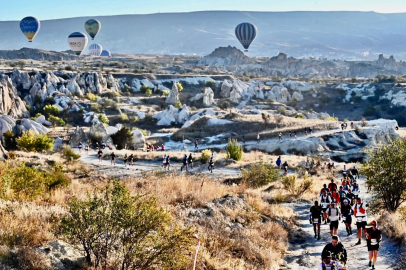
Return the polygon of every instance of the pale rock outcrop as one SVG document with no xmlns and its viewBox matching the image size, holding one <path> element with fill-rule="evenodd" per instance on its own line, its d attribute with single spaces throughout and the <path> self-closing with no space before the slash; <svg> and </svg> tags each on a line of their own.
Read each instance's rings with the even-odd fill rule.
<svg viewBox="0 0 406 270">
<path fill-rule="evenodd" d="M 131 83 L 132 91 L 134 92 L 138 92 L 140 91 L 142 86 L 140 80 L 136 79 L 133 79 Z"/>
<path fill-rule="evenodd" d="M 292 94 L 292 100 L 298 101 L 302 101 L 304 98 L 302 94 L 300 92 L 296 91 Z"/>
<path fill-rule="evenodd" d="M 140 130 L 136 129 L 131 132 L 133 135 L 133 145 L 134 149 L 144 149 L 145 147 L 145 138 L 143 134 Z"/>
<path fill-rule="evenodd" d="M 192 125 L 194 121 L 189 120 L 187 121 L 183 124 L 182 128 L 186 128 Z"/>
<path fill-rule="evenodd" d="M 196 101 L 201 99 L 204 101 L 202 101 L 204 106 L 211 106 L 212 104 L 216 104 L 214 101 L 214 94 L 213 90 L 209 87 L 207 87 L 203 90 L 205 91 L 202 93 L 197 94 L 196 96 L 191 98 L 190 101 Z"/>
<path fill-rule="evenodd" d="M 239 103 L 239 102 L 242 97 L 240 92 L 239 92 L 235 89 L 233 89 L 230 93 L 230 101 L 234 103 Z"/>
<path fill-rule="evenodd" d="M 207 115 L 214 116 L 216 115 L 215 111 L 214 111 L 211 109 L 203 109 L 205 110 L 200 110 L 192 116 L 191 116 L 189 120 L 194 121 L 202 117 Z"/>
<path fill-rule="evenodd" d="M 116 127 L 110 126 L 109 125 L 106 129 L 107 134 L 110 135 L 117 133 L 119 129 Z"/>
<path fill-rule="evenodd" d="M 51 122 L 47 121 L 44 115 L 40 115 L 40 116 L 36 118 L 36 121 L 41 124 L 48 126 L 51 126 L 52 124 Z"/>
<path fill-rule="evenodd" d="M 38 123 L 37 122 L 30 119 L 24 118 L 23 120 L 22 118 L 20 125 L 16 125 L 18 130 L 19 130 L 20 135 L 23 132 L 31 131 L 35 134 L 45 134 L 49 132 L 49 129 L 43 126 L 42 124 Z"/>
<path fill-rule="evenodd" d="M 36 97 L 39 97 L 43 102 L 46 99 L 47 95 L 47 90 L 45 86 L 42 87 L 40 83 L 34 83 L 32 87 L 29 92 L 30 94 L 34 99 L 34 101 Z"/>
<path fill-rule="evenodd" d="M 81 255 L 79 251 L 73 246 L 67 243 L 60 240 L 56 240 L 50 241 L 47 245 L 39 247 L 38 249 L 45 254 L 49 262 L 43 261 L 43 265 L 45 266 L 50 263 L 53 269 L 61 270 L 74 269 L 79 269 L 85 266 L 86 260 L 85 256 Z M 50 267 L 45 269 L 52 268 Z"/>
<path fill-rule="evenodd" d="M 0 115 L 0 132 L 1 136 L 2 134 L 14 129 L 13 128 L 17 125 L 16 124 L 15 120 L 11 117 L 7 115 Z"/>
<path fill-rule="evenodd" d="M 185 103 L 182 107 L 181 111 L 178 114 L 176 118 L 177 118 L 177 122 L 180 123 L 184 123 L 189 119 L 190 115 L 190 111 L 187 105 Z"/>
<path fill-rule="evenodd" d="M 83 142 L 87 141 L 87 137 L 86 134 L 83 129 L 78 126 L 77 126 L 75 130 L 70 136 L 69 145 L 72 147 L 77 147 L 79 143 L 80 142 L 84 143 Z"/>
<path fill-rule="evenodd" d="M 106 145 L 108 145 L 114 149 L 115 149 L 115 147 L 112 140 L 110 136 L 107 132 L 106 128 L 103 123 L 94 123 L 90 129 L 89 133 L 89 137 L 100 137 L 102 138 L 102 142 L 106 143 Z"/>
<path fill-rule="evenodd" d="M 29 113 L 26 108 L 24 103 L 18 95 L 17 90 L 13 85 L 12 81 L 9 77 L 5 75 L 1 75 L 0 78 L 0 114 L 5 114 L 9 115 L 14 118 L 25 117 L 29 117 Z"/>
<path fill-rule="evenodd" d="M 158 113 L 153 116 L 154 118 L 158 119 L 157 125 L 168 126 L 172 124 L 173 122 L 175 123 L 180 122 L 178 123 L 183 123 L 189 119 L 185 118 L 179 119 L 180 111 L 176 108 L 171 105 L 170 104 L 169 108 L 163 111 Z M 183 114 L 182 112 L 182 117 L 188 117 L 189 111 L 189 110 L 185 104 L 182 108 Z"/>
<path fill-rule="evenodd" d="M 71 79 L 67 85 L 67 89 L 73 94 L 73 93 L 77 93 L 81 95 L 83 95 L 83 93 L 80 88 L 77 82 L 76 81 L 76 80 L 78 76 L 78 74 L 75 74 Z"/>
<path fill-rule="evenodd" d="M 176 84 L 176 82 L 174 82 L 172 88 L 171 92 L 169 94 L 166 99 L 166 103 L 169 104 L 173 104 L 178 101 L 179 101 L 179 93 L 178 88 Z"/>
<path fill-rule="evenodd" d="M 233 87 L 233 84 L 231 83 L 226 79 L 225 79 L 222 84 L 221 89 L 220 95 L 223 97 L 230 97 L 230 93 Z"/>
<path fill-rule="evenodd" d="M 285 103 L 290 100 L 291 100 L 291 96 L 286 87 L 274 86 L 271 90 L 266 93 L 266 97 L 270 99 L 272 99 L 277 102 L 284 103 Z"/>
<path fill-rule="evenodd" d="M 110 90 L 115 91 L 121 91 L 121 90 L 118 80 L 114 78 L 112 74 L 108 74 L 107 78 L 106 79 L 109 86 L 110 84 Z"/>
<path fill-rule="evenodd" d="M 57 151 L 63 147 L 63 140 L 59 137 L 57 137 L 54 142 L 53 149 L 55 151 Z"/>
</svg>

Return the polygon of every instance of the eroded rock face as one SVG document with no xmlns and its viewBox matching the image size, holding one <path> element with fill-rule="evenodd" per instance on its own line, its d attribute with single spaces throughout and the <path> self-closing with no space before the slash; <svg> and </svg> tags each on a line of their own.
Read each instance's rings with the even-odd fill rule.
<svg viewBox="0 0 406 270">
<path fill-rule="evenodd" d="M 29 117 L 30 115 L 26 108 L 24 103 L 18 95 L 17 91 L 9 77 L 5 75 L 1 75 L 0 78 L 0 114 L 5 114 L 9 115 L 14 118 Z"/>
<path fill-rule="evenodd" d="M 233 87 L 232 83 L 231 83 L 227 80 L 225 79 L 222 84 L 221 89 L 220 95 L 225 98 L 230 97 L 230 93 Z"/>
<path fill-rule="evenodd" d="M 212 106 L 210 105 L 215 104 L 214 99 L 214 94 L 213 90 L 209 87 L 206 87 L 204 91 L 203 101 L 203 105 L 206 106 Z"/>
<path fill-rule="evenodd" d="M 266 97 L 273 100 L 278 102 L 285 103 L 290 100 L 291 100 L 291 96 L 286 87 L 274 86 L 271 90 L 266 93 Z"/>
<path fill-rule="evenodd" d="M 89 133 L 89 137 L 100 137 L 102 138 L 102 142 L 106 143 L 106 145 L 108 145 L 114 149 L 115 149 L 113 142 L 105 127 L 103 123 L 94 123 L 90 129 Z"/>
<path fill-rule="evenodd" d="M 169 104 L 175 104 L 175 102 L 179 101 L 179 93 L 178 88 L 176 84 L 176 82 L 174 82 L 172 88 L 171 92 L 169 94 L 166 99 L 166 103 Z"/>
<path fill-rule="evenodd" d="M 81 142 L 83 143 L 87 141 L 87 137 L 85 132 L 84 132 L 83 128 L 81 128 L 77 126 L 75 130 L 71 135 L 70 137 L 70 141 L 69 143 L 71 147 L 77 147 L 80 141 Z"/>
<path fill-rule="evenodd" d="M 145 147 L 145 138 L 143 134 L 140 130 L 137 129 L 132 131 L 133 137 L 133 145 L 134 149 L 144 149 Z"/>
</svg>

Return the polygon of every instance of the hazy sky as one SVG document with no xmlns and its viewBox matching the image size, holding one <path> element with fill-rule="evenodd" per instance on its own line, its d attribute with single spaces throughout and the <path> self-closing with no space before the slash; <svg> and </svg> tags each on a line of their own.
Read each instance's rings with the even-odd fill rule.
<svg viewBox="0 0 406 270">
<path fill-rule="evenodd" d="M 207 10 L 233 10 L 256 11 L 294 11 L 301 10 L 324 11 L 340 10 L 361 11 L 372 11 L 384 13 L 393 13 L 406 12 L 406 0 L 300 0 L 68 0 L 0 0 L 0 20 L 19 20 L 26 16 L 34 16 L 42 20 L 86 16 L 128 14 L 140 14 L 172 12 L 185 12 Z"/>
</svg>

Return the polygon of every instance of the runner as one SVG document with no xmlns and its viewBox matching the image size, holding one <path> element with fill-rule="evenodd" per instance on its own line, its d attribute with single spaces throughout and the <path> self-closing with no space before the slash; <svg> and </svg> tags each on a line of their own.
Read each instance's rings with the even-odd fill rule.
<svg viewBox="0 0 406 270">
<path fill-rule="evenodd" d="M 102 162 L 103 153 L 104 152 L 100 149 L 97 154 L 98 154 L 99 162 Z"/>
<path fill-rule="evenodd" d="M 340 201 L 339 201 L 341 208 L 343 204 L 343 200 L 346 198 L 346 194 L 347 194 L 345 190 L 343 190 L 343 186 L 340 186 L 339 189 L 338 193 L 340 197 Z"/>
<path fill-rule="evenodd" d="M 79 152 L 81 152 L 81 150 L 83 146 L 81 142 L 78 143 Z"/>
<path fill-rule="evenodd" d="M 324 195 L 323 194 L 323 192 L 327 192 L 326 193 L 330 190 L 328 189 L 326 184 L 323 184 L 323 188 L 321 189 L 319 197 L 320 196 Z"/>
<path fill-rule="evenodd" d="M 280 131 L 278 135 L 279 139 L 279 142 L 282 142 L 282 134 Z"/>
<path fill-rule="evenodd" d="M 163 143 L 161 146 L 161 151 L 165 151 L 165 148 Z"/>
<path fill-rule="evenodd" d="M 352 188 L 352 193 L 354 194 L 355 198 L 358 198 L 359 194 L 360 190 L 359 192 L 359 187 L 357 183 L 354 181 Z"/>
<path fill-rule="evenodd" d="M 333 190 L 331 194 L 331 196 L 334 202 L 338 205 L 340 202 L 340 196 L 338 192 L 334 189 Z"/>
<path fill-rule="evenodd" d="M 96 142 L 96 146 L 95 149 L 98 150 L 99 150 L 99 146 L 98 142 Z"/>
<path fill-rule="evenodd" d="M 279 156 L 276 162 L 277 167 L 280 168 L 282 164 L 281 156 Z"/>
<path fill-rule="evenodd" d="M 196 139 L 194 143 L 195 144 L 195 148 L 194 148 L 197 152 L 198 148 L 198 140 Z"/>
<path fill-rule="evenodd" d="M 162 169 L 163 167 L 164 171 L 166 168 L 166 164 L 167 166 L 166 161 L 166 153 L 163 157 Z"/>
<path fill-rule="evenodd" d="M 116 165 L 115 158 L 116 156 L 113 151 L 110 155 L 111 159 L 111 165 L 114 165 L 112 164 Z"/>
<path fill-rule="evenodd" d="M 322 261 L 319 266 L 318 270 L 341 270 L 343 269 L 341 265 L 337 262 L 333 260 L 332 259 L 331 253 L 328 251 L 326 251 L 322 253 Z"/>
<path fill-rule="evenodd" d="M 210 156 L 208 170 L 212 173 L 213 173 L 214 165 L 214 163 L 213 158 L 214 158 L 213 154 Z"/>
<path fill-rule="evenodd" d="M 341 209 L 342 218 L 345 225 L 346 226 L 347 236 L 352 235 L 352 227 L 351 229 L 353 211 L 348 199 L 344 199 L 343 202 Z"/>
<path fill-rule="evenodd" d="M 182 160 L 183 164 L 181 167 L 181 171 L 183 171 L 183 168 L 186 168 L 186 171 L 188 171 L 188 158 L 186 154 L 185 154 Z"/>
<path fill-rule="evenodd" d="M 284 174 L 286 175 L 287 174 L 289 165 L 288 164 L 286 160 L 282 165 L 282 166 L 284 170 Z"/>
<path fill-rule="evenodd" d="M 245 137 L 246 136 L 242 135 L 242 142 L 244 145 L 245 141 Z"/>
<path fill-rule="evenodd" d="M 133 165 L 134 157 L 134 156 L 132 153 L 129 157 L 129 161 L 130 161 L 129 165 Z"/>
<path fill-rule="evenodd" d="M 329 197 L 325 191 L 324 191 L 321 197 L 320 198 L 321 208 L 322 206 L 324 220 L 324 224 L 328 224 L 327 223 L 328 216 L 327 209 L 331 203 L 332 202 L 330 197 Z"/>
<path fill-rule="evenodd" d="M 367 229 L 366 230 L 366 234 L 367 244 L 369 255 L 369 267 L 373 266 L 372 267 L 372 269 L 375 269 L 375 266 L 378 254 L 379 249 L 379 245 L 382 240 L 382 236 L 381 232 L 377 227 L 377 223 L 374 219 L 371 223 L 372 227 Z"/>
<path fill-rule="evenodd" d="M 331 193 L 333 190 L 337 190 L 337 186 L 334 181 L 334 179 L 331 179 L 331 183 L 329 183 L 328 188 Z"/>
<path fill-rule="evenodd" d="M 352 206 L 354 205 L 356 201 L 354 200 L 356 199 L 354 194 L 353 194 L 351 189 L 349 189 L 347 195 L 346 193 L 346 197 L 350 200 L 350 205 Z"/>
<path fill-rule="evenodd" d="M 358 239 L 359 239 L 356 245 L 360 245 L 361 244 L 362 232 L 363 230 L 365 235 L 365 228 L 367 224 L 367 214 L 366 212 L 369 205 L 367 204 L 362 203 L 361 198 L 357 198 L 357 202 L 356 203 L 353 207 L 353 212 L 356 219 L 356 221 L 358 232 Z"/>
<path fill-rule="evenodd" d="M 258 132 L 257 137 L 257 142 L 260 143 L 260 136 Z"/>
<path fill-rule="evenodd" d="M 334 202 L 331 203 L 331 208 L 328 209 L 328 217 L 330 221 L 330 232 L 332 236 L 335 235 L 339 234 L 338 233 L 339 220 L 341 220 L 341 214 L 340 210 L 336 207 L 336 203 Z M 334 256 L 333 257 L 334 259 Z"/>
<path fill-rule="evenodd" d="M 127 162 L 128 158 L 127 153 L 126 153 L 123 158 L 124 166 L 126 167 L 127 166 Z"/>
<path fill-rule="evenodd" d="M 170 157 L 168 154 L 166 157 L 166 168 L 169 172 L 170 166 Z"/>
<path fill-rule="evenodd" d="M 310 219 L 310 224 L 313 224 L 314 234 L 314 238 L 316 238 L 319 240 L 321 239 L 320 234 L 320 229 L 322 214 L 322 210 L 318 203 L 318 201 L 315 201 L 313 206 L 310 209 L 309 217 Z"/>
<path fill-rule="evenodd" d="M 85 151 L 88 156 L 89 154 L 89 146 L 87 143 L 85 146 Z"/>
<path fill-rule="evenodd" d="M 191 152 L 188 158 L 188 164 L 193 170 L 193 158 Z"/>
<path fill-rule="evenodd" d="M 333 260 L 339 262 L 344 265 L 346 264 L 347 260 L 347 252 L 344 246 L 337 235 L 333 235 L 331 238 L 331 243 L 327 244 L 324 248 L 322 252 L 322 254 L 326 252 L 330 252 L 331 255 Z"/>
</svg>

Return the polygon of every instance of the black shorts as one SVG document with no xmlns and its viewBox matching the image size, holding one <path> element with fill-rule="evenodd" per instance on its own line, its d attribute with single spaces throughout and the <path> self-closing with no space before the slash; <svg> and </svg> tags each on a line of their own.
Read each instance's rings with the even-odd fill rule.
<svg viewBox="0 0 406 270">
<path fill-rule="evenodd" d="M 349 216 L 345 216 L 345 220 L 344 223 L 349 224 L 353 223 L 352 222 L 352 217 L 350 214 Z"/>
<path fill-rule="evenodd" d="M 338 220 L 336 221 L 331 221 L 330 224 L 330 230 L 337 229 L 338 229 L 339 221 Z"/>
<path fill-rule="evenodd" d="M 368 243 L 367 244 L 368 251 L 372 251 L 379 250 L 379 243 L 375 245 L 372 245 Z"/>
<path fill-rule="evenodd" d="M 367 222 L 365 221 L 361 221 L 363 222 L 358 222 L 356 223 L 357 227 L 357 229 L 362 229 L 360 228 L 364 229 L 365 229 L 365 228 L 367 224 Z"/>
</svg>

